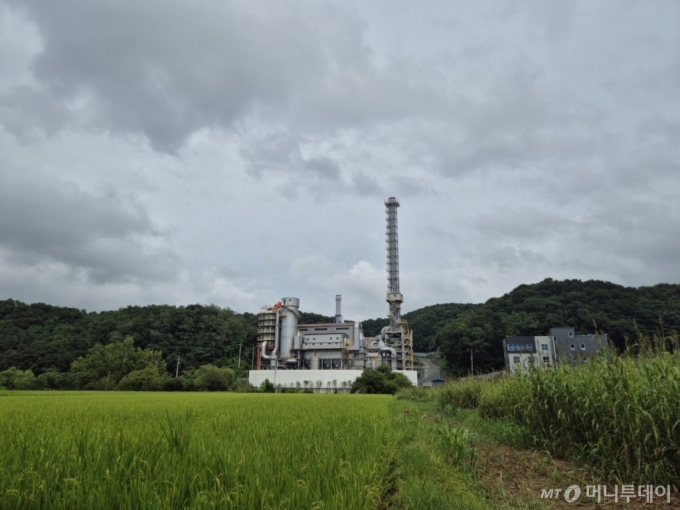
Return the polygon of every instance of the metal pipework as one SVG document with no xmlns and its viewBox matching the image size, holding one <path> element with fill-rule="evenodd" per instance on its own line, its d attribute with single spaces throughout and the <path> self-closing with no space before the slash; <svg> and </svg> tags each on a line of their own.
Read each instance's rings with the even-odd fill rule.
<svg viewBox="0 0 680 510">
<path fill-rule="evenodd" d="M 379 336 L 380 340 L 384 343 L 386 343 L 387 339 L 386 336 L 386 332 L 390 327 L 391 326 L 386 326 L 382 328 Z"/>
<path fill-rule="evenodd" d="M 397 369 L 397 356 L 396 351 L 394 348 L 388 347 L 381 347 L 379 350 L 380 355 L 382 356 L 384 352 L 388 352 L 392 355 L 390 357 L 391 367 L 392 371 Z"/>
</svg>

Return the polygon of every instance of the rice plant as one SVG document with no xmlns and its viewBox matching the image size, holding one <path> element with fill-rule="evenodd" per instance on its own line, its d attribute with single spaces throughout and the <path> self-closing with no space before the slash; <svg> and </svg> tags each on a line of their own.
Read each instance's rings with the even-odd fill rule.
<svg viewBox="0 0 680 510">
<path fill-rule="evenodd" d="M 144 509 L 148 508 L 197 509 L 211 508 L 266 509 L 322 508 L 327 509 L 377 509 L 388 487 L 388 473 L 395 454 L 395 432 L 392 423 L 392 396 L 226 394 L 90 393 L 61 393 L 23 394 L 16 392 L 0 397 L 0 496 L 0 508 L 7 509 Z"/>
</svg>

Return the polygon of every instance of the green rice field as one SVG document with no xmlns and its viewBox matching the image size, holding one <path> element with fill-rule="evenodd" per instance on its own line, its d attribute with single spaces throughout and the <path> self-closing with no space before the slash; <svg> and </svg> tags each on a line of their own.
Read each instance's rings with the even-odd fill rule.
<svg viewBox="0 0 680 510">
<path fill-rule="evenodd" d="M 5 392 L 0 398 L 0 508 L 7 509 L 145 509 L 222 508 L 255 509 L 376 509 L 389 485 L 387 481 L 396 448 L 391 396 L 280 394 L 68 392 Z"/>
</svg>

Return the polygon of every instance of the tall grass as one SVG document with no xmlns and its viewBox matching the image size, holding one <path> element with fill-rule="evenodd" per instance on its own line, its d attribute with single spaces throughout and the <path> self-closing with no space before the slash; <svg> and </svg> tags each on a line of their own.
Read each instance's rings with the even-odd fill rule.
<svg viewBox="0 0 680 510">
<path fill-rule="evenodd" d="M 587 367 L 573 368 L 564 367 L 557 371 L 535 371 L 528 378 L 532 396 L 524 410 L 523 422 L 544 439 L 547 448 L 558 454 L 573 456 L 598 467 L 607 475 L 625 481 L 632 479 L 662 484 L 680 485 L 680 357 L 678 353 L 658 352 L 653 355 L 643 355 L 637 358 L 615 357 L 609 362 L 603 359 L 593 360 Z"/>
<path fill-rule="evenodd" d="M 441 404 L 462 407 L 470 406 L 475 400 L 481 416 L 489 418 L 510 418 L 525 426 L 554 454 L 578 459 L 597 468 L 605 476 L 627 483 L 633 482 L 680 485 L 680 353 L 676 337 L 640 342 L 624 355 L 592 359 L 584 366 L 570 367 L 564 364 L 557 370 L 535 370 L 528 374 L 492 380 L 452 384 L 443 389 Z"/>
<path fill-rule="evenodd" d="M 454 382 L 447 385 L 441 389 L 439 394 L 440 404 L 443 408 L 449 407 L 452 411 L 460 408 L 467 409 L 477 408 L 480 398 L 482 391 L 483 383 L 475 379 L 471 379 L 463 382 Z"/>
<path fill-rule="evenodd" d="M 478 408 L 481 416 L 488 418 L 500 418 L 509 417 L 519 419 L 523 417 L 527 405 L 531 394 L 527 389 L 527 381 L 525 376 L 518 374 L 517 376 L 511 377 L 503 377 L 488 381 L 483 384 L 479 399 Z"/>
<path fill-rule="evenodd" d="M 22 395 L 0 396 L 0 509 L 64 508 L 75 509 L 189 508 L 288 509 L 377 509 L 388 487 L 387 476 L 395 454 L 396 437 L 392 423 L 392 396 L 328 396 L 320 395 L 107 393 Z"/>
</svg>

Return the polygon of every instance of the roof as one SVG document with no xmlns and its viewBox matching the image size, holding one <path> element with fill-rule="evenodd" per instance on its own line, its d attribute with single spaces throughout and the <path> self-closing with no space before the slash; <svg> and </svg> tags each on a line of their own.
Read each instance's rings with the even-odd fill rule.
<svg viewBox="0 0 680 510">
<path fill-rule="evenodd" d="M 330 322 L 332 323 L 322 323 L 302 324 L 298 324 L 298 327 L 318 327 L 322 326 L 326 327 L 341 326 L 344 324 L 352 325 L 355 324 L 355 321 L 345 321 L 341 323 Z"/>
</svg>

